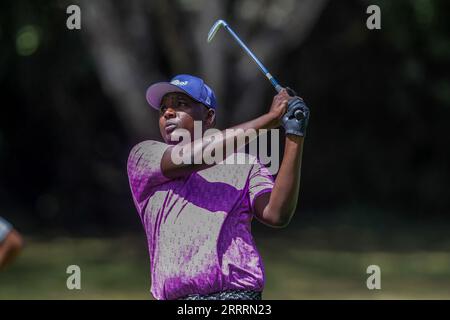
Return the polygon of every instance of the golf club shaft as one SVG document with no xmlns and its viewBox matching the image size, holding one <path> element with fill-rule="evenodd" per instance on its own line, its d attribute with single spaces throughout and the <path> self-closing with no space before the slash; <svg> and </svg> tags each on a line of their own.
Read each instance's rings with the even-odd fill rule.
<svg viewBox="0 0 450 320">
<path fill-rule="evenodd" d="M 246 52 L 256 63 L 260 69 L 271 83 L 274 87 L 277 92 L 280 92 L 282 89 L 282 87 L 259 60 L 238 36 L 228 25 L 223 26 L 227 29 L 227 30 L 235 39 L 239 44 Z"/>
<path fill-rule="evenodd" d="M 272 84 L 277 92 L 280 92 L 283 88 L 277 81 L 269 72 L 259 60 L 251 51 L 245 44 L 230 27 L 227 24 L 224 26 L 227 30 L 235 39 L 239 44 L 256 63 L 260 69 Z M 303 115 L 300 110 L 296 110 L 294 113 L 294 117 L 300 120 L 301 119 Z"/>
<path fill-rule="evenodd" d="M 275 79 L 269 72 L 267 69 L 252 52 L 239 37 L 229 26 L 226 22 L 222 20 L 218 20 L 211 30 L 208 36 L 208 41 L 210 41 L 217 31 L 221 24 L 233 37 L 238 43 L 253 60 L 255 62 L 266 77 L 271 83 L 274 87 L 278 94 L 283 88 Z M 294 111 L 294 117 L 300 120 L 303 118 L 303 113 L 299 110 Z M 292 92 L 292 90 L 289 91 Z"/>
</svg>

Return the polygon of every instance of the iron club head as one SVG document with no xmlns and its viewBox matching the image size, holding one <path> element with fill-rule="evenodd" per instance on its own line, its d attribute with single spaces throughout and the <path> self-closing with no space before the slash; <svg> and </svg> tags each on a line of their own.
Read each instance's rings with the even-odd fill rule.
<svg viewBox="0 0 450 320">
<path fill-rule="evenodd" d="M 207 41 L 208 43 L 211 42 L 217 32 L 220 28 L 222 26 L 227 26 L 227 23 L 223 20 L 217 20 L 211 28 L 208 34 Z"/>
</svg>

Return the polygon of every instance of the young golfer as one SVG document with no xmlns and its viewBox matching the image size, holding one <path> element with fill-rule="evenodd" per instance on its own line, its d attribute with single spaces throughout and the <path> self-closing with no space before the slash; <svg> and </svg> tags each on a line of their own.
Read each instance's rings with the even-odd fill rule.
<svg viewBox="0 0 450 320">
<path fill-rule="evenodd" d="M 159 110 L 159 127 L 164 142 L 150 140 L 141 142 L 130 151 L 127 168 L 130 186 L 134 202 L 146 232 L 150 257 L 152 286 L 150 291 L 156 299 L 241 300 L 261 299 L 265 280 L 263 264 L 251 233 L 251 223 L 253 216 L 268 226 L 282 227 L 287 225 L 295 212 L 299 190 L 303 140 L 310 112 L 300 97 L 291 97 L 285 89 L 276 95 L 268 112 L 257 118 L 233 127 L 221 136 L 211 139 L 206 136 L 194 137 L 194 122 L 202 124 L 202 133 L 215 126 L 216 99 L 212 90 L 199 78 L 188 75 L 178 75 L 169 82 L 156 83 L 149 87 L 146 94 L 147 100 L 151 107 Z M 281 165 L 275 180 L 267 169 L 253 155 L 245 154 L 245 164 L 212 163 L 189 161 L 178 162 L 175 153 L 189 156 L 189 160 L 201 158 L 207 148 L 223 151 L 223 159 L 236 156 L 237 148 L 224 148 L 227 143 L 236 141 L 248 130 L 275 129 L 281 125 L 285 128 L 285 150 Z M 191 140 L 179 142 L 180 130 L 190 133 Z M 300 112 L 301 117 L 293 116 Z"/>
</svg>

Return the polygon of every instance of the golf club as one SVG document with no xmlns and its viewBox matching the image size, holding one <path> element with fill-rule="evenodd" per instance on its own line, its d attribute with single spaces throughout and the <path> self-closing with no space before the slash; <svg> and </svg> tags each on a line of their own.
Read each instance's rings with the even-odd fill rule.
<svg viewBox="0 0 450 320">
<path fill-rule="evenodd" d="M 274 87 L 277 92 L 280 92 L 283 88 L 273 76 L 269 72 L 267 69 L 252 52 L 239 37 L 230 27 L 225 21 L 220 19 L 215 22 L 208 33 L 207 42 L 210 43 L 220 28 L 220 27 L 224 27 L 233 37 L 238 43 L 246 52 L 250 56 Z M 296 110 L 294 115 L 299 121 L 303 118 L 303 114 L 300 110 Z"/>
</svg>

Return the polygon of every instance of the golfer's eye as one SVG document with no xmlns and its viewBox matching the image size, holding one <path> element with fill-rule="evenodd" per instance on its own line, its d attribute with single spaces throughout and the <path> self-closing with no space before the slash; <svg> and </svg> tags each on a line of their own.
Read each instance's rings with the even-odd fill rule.
<svg viewBox="0 0 450 320">
<path fill-rule="evenodd" d="M 178 106 L 183 107 L 185 107 L 189 105 L 184 101 L 179 101 L 178 104 Z"/>
<path fill-rule="evenodd" d="M 163 105 L 161 106 L 160 107 L 160 113 L 164 113 L 167 109 L 168 108 L 164 105 Z"/>
</svg>

